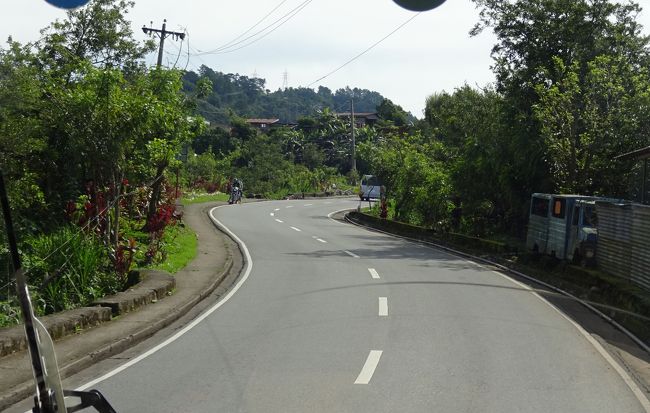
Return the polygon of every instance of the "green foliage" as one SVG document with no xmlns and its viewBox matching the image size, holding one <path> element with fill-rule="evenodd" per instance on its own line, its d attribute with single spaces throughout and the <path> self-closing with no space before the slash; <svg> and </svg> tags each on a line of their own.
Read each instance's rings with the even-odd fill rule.
<svg viewBox="0 0 650 413">
<path fill-rule="evenodd" d="M 644 132 L 650 125 L 650 116 L 647 111 L 650 94 L 650 77 L 646 68 L 636 68 L 620 57 L 600 56 L 587 63 L 586 72 L 582 81 L 580 63 L 576 61 L 568 67 L 556 56 L 553 74 L 558 79 L 554 82 L 542 80 L 535 88 L 541 100 L 534 107 L 534 111 L 541 125 L 541 133 L 548 149 L 549 158 L 554 161 L 549 165 L 559 191 L 570 193 L 591 193 L 612 196 L 625 196 L 632 168 L 621 169 L 611 160 L 616 156 L 648 143 L 648 139 Z"/>
<path fill-rule="evenodd" d="M 359 88 L 342 88 L 334 92 L 322 86 L 316 91 L 305 87 L 281 89 L 273 92 L 265 89 L 265 80 L 241 75 L 217 72 L 203 65 L 198 74 L 190 71 L 184 75 L 184 89 L 190 94 L 198 94 L 198 90 L 202 90 L 201 98 L 198 104 L 198 112 L 207 119 L 216 124 L 228 124 L 230 111 L 249 118 L 278 118 L 285 122 L 296 122 L 300 117 L 316 115 L 317 111 L 329 108 L 334 112 L 349 111 L 350 98 L 354 97 L 355 110 L 359 112 L 373 112 L 384 99 L 379 93 Z M 208 82 L 212 83 L 210 93 L 206 95 Z"/>
<path fill-rule="evenodd" d="M 191 142 L 191 147 L 195 153 L 200 155 L 209 150 L 213 152 L 216 157 L 223 157 L 239 147 L 240 143 L 237 139 L 231 139 L 229 131 L 221 127 L 210 127 L 202 133 L 197 135 Z"/>
<path fill-rule="evenodd" d="M 20 323 L 21 319 L 20 308 L 17 302 L 11 301 L 0 301 L 0 328 Z"/>
<path fill-rule="evenodd" d="M 222 193 L 209 194 L 203 193 L 190 192 L 185 194 L 182 200 L 183 205 L 189 205 L 197 203 L 212 202 L 216 202 L 218 201 L 223 202 L 227 201 L 229 197 L 228 194 Z"/>
<path fill-rule="evenodd" d="M 24 266 L 28 275 L 28 282 L 42 298 L 45 304 L 44 310 L 46 314 L 88 304 L 99 297 L 119 291 L 124 280 L 119 279 L 110 268 L 110 263 L 106 249 L 92 234 L 79 233 L 77 228 L 66 226 L 48 235 L 40 235 L 27 240 L 23 251 L 24 257 Z"/>
<path fill-rule="evenodd" d="M 162 241 L 164 250 L 166 255 L 164 260 L 152 266 L 152 268 L 166 271 L 171 273 L 175 273 L 184 267 L 193 260 L 197 253 L 197 236 L 189 227 L 185 226 L 175 225 L 165 232 Z"/>
<path fill-rule="evenodd" d="M 401 127 L 407 126 L 409 119 L 409 114 L 403 110 L 401 106 L 395 105 L 391 100 L 387 99 L 383 99 L 377 107 L 377 114 L 382 120 L 391 122 L 394 126 Z"/>
<path fill-rule="evenodd" d="M 151 41 L 141 44 L 134 40 L 131 23 L 126 18 L 129 9 L 134 6 L 134 2 L 126 0 L 94 0 L 88 6 L 68 11 L 66 19 L 56 21 L 41 31 L 44 43 L 41 53 L 42 57 L 49 66 L 56 70 L 63 70 L 63 74 L 67 76 L 74 71 L 75 66 L 82 61 L 86 61 L 97 67 L 123 67 L 128 70 L 132 70 L 145 55 L 155 49 L 155 43 Z"/>
<path fill-rule="evenodd" d="M 211 150 L 209 150 L 199 155 L 191 152 L 185 165 L 186 178 L 192 188 L 196 183 L 203 182 L 213 182 L 218 178 L 217 161 Z"/>
<path fill-rule="evenodd" d="M 385 138 L 377 144 L 368 142 L 359 145 L 360 156 L 369 166 L 374 175 L 377 175 L 386 187 L 388 197 L 394 201 L 394 219 L 430 227 L 443 228 L 447 226 L 451 204 L 450 200 L 451 190 L 449 175 L 443 162 L 443 146 L 438 143 L 423 143 L 423 138 L 419 134 L 411 137 L 389 136 Z"/>
<path fill-rule="evenodd" d="M 48 312 L 86 303 L 104 293 L 114 291 L 121 286 L 121 269 L 128 268 L 130 240 L 124 237 L 130 219 L 145 225 L 159 212 L 159 200 L 166 197 L 165 171 L 178 169 L 177 153 L 195 136 L 203 133 L 204 121 L 190 115 L 196 100 L 204 96 L 210 85 L 208 80 L 201 81 L 195 97 L 184 95 L 181 71 L 161 69 L 148 70 L 141 58 L 151 50 L 151 44 L 136 41 L 125 15 L 134 2 L 120 0 L 95 0 L 88 6 L 69 12 L 64 20 L 55 22 L 45 29 L 40 42 L 24 46 L 10 40 L 6 48 L 0 48 L 0 167 L 5 175 L 19 238 L 26 263 L 32 267 L 39 296 Z M 73 236 L 64 220 L 75 214 L 75 222 L 93 222 L 92 230 L 66 244 L 66 236 Z M 9 279 L 3 252 L 1 262 L 2 280 Z M 56 243 L 67 247 L 50 256 Z M 123 198 L 117 198 L 130 188 L 140 188 Z M 73 200 L 85 199 L 75 213 Z M 146 251 L 146 244 L 153 241 L 151 237 L 140 246 Z M 4 231 L 0 231 L 0 242 L 5 243 Z"/>
<path fill-rule="evenodd" d="M 520 170 L 513 169 L 519 162 L 520 155 L 512 140 L 507 123 L 503 97 L 491 89 L 476 90 L 466 85 L 455 90 L 453 94 L 443 93 L 428 97 L 425 113 L 429 133 L 444 145 L 446 156 L 445 162 L 448 166 L 452 181 L 454 201 L 462 207 L 463 229 L 469 233 L 483 236 L 493 231 L 518 230 L 527 217 L 526 211 L 519 211 L 518 205 L 523 205 L 530 195 L 519 188 L 523 181 L 530 177 L 531 170 L 540 167 L 534 164 Z"/>
</svg>

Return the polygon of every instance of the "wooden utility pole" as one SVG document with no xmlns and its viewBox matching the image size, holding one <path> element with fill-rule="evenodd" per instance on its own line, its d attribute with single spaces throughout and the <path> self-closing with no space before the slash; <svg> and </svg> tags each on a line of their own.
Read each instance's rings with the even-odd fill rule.
<svg viewBox="0 0 650 413">
<path fill-rule="evenodd" d="M 356 148 L 355 129 L 354 106 L 353 102 L 353 98 L 351 98 L 350 102 L 351 112 L 350 110 L 351 128 L 352 151 L 352 154 L 351 165 L 352 171 L 356 171 Z"/>
<path fill-rule="evenodd" d="M 153 36 L 155 35 L 159 37 L 160 41 L 158 54 L 157 67 L 161 67 L 163 56 L 165 39 L 169 36 L 173 36 L 175 40 L 179 39 L 183 40 L 185 37 L 185 33 L 180 32 L 168 31 L 166 29 L 166 19 L 165 19 L 162 26 L 162 29 L 156 29 L 149 27 L 143 26 L 142 29 L 144 33 Z"/>
</svg>

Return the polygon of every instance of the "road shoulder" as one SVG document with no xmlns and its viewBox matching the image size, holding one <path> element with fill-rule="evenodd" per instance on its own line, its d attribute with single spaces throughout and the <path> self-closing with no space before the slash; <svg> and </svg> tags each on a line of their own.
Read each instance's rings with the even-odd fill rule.
<svg viewBox="0 0 650 413">
<path fill-rule="evenodd" d="M 139 310 L 116 318 L 102 325 L 65 338 L 55 343 L 56 350 L 62 378 L 72 375 L 102 360 L 120 353 L 143 341 L 188 313 L 200 302 L 210 295 L 211 301 L 228 290 L 229 285 L 235 282 L 242 265 L 242 257 L 237 245 L 226 235 L 215 227 L 207 215 L 207 211 L 220 203 L 210 203 L 190 205 L 184 210 L 184 222 L 194 230 L 198 238 L 198 249 L 196 258 L 186 267 L 176 273 L 176 288 L 173 295 Z M 33 379 L 27 353 L 22 352 L 0 359 L 0 411 L 29 396 L 33 391 Z"/>
</svg>

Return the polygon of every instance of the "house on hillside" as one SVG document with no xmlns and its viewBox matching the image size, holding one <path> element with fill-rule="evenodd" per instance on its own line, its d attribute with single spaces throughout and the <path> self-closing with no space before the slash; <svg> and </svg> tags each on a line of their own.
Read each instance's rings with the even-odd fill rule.
<svg viewBox="0 0 650 413">
<path fill-rule="evenodd" d="M 354 112 L 355 126 L 359 127 L 368 126 L 372 126 L 378 122 L 379 118 L 377 112 Z M 350 116 L 350 112 L 341 112 L 336 114 L 336 116 L 349 122 Z"/>
<path fill-rule="evenodd" d="M 246 122 L 251 125 L 262 131 L 268 131 L 272 126 L 276 126 L 280 120 L 276 118 L 270 118 L 266 119 L 262 118 L 254 118 L 252 119 L 246 119 Z"/>
</svg>

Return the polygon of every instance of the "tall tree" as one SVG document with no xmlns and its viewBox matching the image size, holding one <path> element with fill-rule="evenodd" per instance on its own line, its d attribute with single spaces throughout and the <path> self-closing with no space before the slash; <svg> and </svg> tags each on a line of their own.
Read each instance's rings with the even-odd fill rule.
<svg viewBox="0 0 650 413">
<path fill-rule="evenodd" d="M 69 76 L 74 71 L 78 62 L 85 60 L 98 67 L 119 67 L 129 70 L 134 69 L 146 54 L 154 50 L 155 44 L 151 41 L 142 43 L 135 40 L 131 27 L 131 22 L 126 19 L 126 14 L 134 5 L 134 1 L 128 0 L 94 0 L 88 5 L 78 9 L 68 11 L 65 19 L 56 21 L 41 31 L 43 36 L 41 54 L 42 64 L 59 70 L 63 76 Z"/>
<path fill-rule="evenodd" d="M 519 197 L 522 205 L 532 192 L 548 189 L 556 191 L 572 187 L 590 192 L 599 190 L 598 185 L 566 186 L 564 176 L 557 172 L 561 165 L 569 165 L 556 157 L 560 154 L 553 149 L 553 139 L 547 139 L 551 133 L 567 133 L 566 129 L 560 132 L 558 124 L 560 117 L 556 116 L 552 127 L 545 123 L 552 119 L 548 111 L 565 101 L 572 100 L 574 108 L 585 104 L 586 95 L 570 97 L 568 88 L 584 94 L 596 73 L 589 67 L 605 56 L 620 67 L 636 68 L 647 67 L 650 60 L 647 37 L 641 34 L 641 27 L 636 18 L 642 9 L 634 2 L 619 3 L 606 0 L 473 0 L 480 9 L 480 20 L 470 34 L 476 35 L 486 28 L 491 28 L 497 36 L 497 43 L 492 50 L 497 91 L 503 96 L 504 134 L 510 139 L 509 152 L 517 157 L 503 160 L 511 164 L 511 192 Z M 575 183 L 576 179 L 597 179 L 597 176 L 579 177 L 573 171 L 569 180 Z M 595 154 L 604 159 L 611 155 L 611 151 Z M 632 96 L 634 89 L 628 87 L 623 95 Z M 575 79 L 568 79 L 566 68 L 570 70 Z M 572 126 L 586 125 L 582 118 Z M 571 132 L 578 137 L 585 129 Z M 614 132 L 606 139 L 617 139 Z M 551 94 L 561 90 L 563 96 Z M 548 188 L 546 182 L 552 182 L 553 186 Z"/>
</svg>

